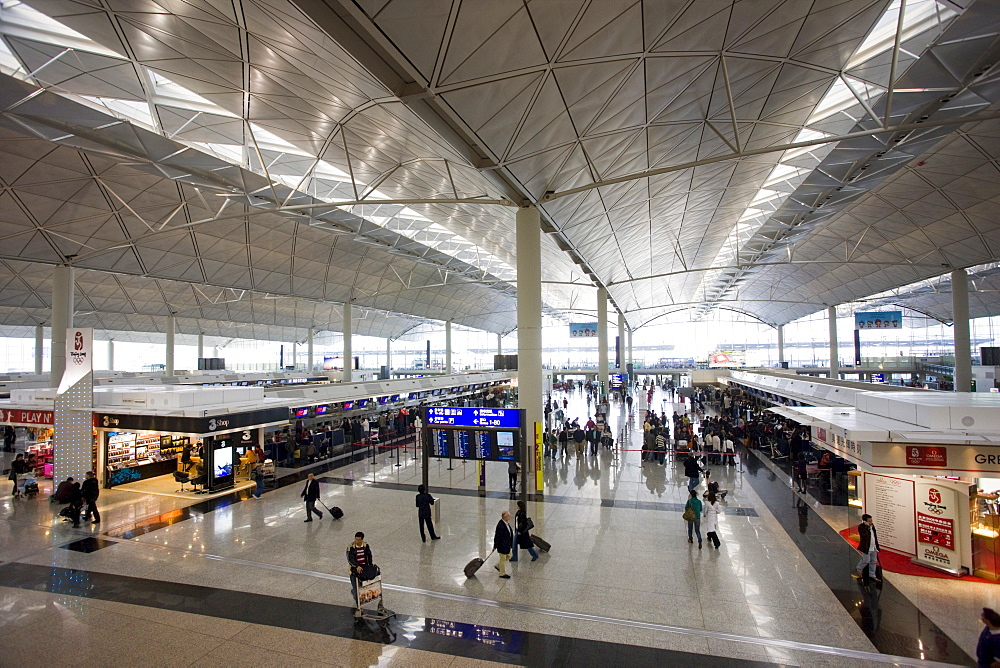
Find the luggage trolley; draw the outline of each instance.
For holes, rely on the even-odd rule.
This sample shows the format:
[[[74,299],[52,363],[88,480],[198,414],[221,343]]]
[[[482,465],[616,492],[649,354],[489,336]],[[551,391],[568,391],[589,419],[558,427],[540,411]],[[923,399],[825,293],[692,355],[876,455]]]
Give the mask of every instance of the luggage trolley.
[[[367,579],[358,579],[356,590],[356,608],[354,614],[355,619],[363,619],[371,621],[382,621],[395,617],[396,613],[384,607],[382,582],[380,569],[375,565],[373,578]],[[365,610],[363,606],[377,601],[377,608]]]

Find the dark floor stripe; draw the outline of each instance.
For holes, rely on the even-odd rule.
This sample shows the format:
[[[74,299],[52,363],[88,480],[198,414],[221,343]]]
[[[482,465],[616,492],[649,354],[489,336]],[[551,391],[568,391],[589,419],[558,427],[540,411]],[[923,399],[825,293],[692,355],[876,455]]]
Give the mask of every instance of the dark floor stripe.
[[[0,585],[35,591],[146,606],[357,640],[387,644],[450,655],[515,665],[580,667],[693,665],[713,667],[734,666],[768,666],[774,664],[742,659],[738,660],[691,653],[468,624],[454,621],[400,615],[382,624],[353,620],[353,608],[221,589],[79,570],[9,562],[0,567]]]
[[[830,589],[881,653],[972,666],[976,662],[887,580],[879,587],[872,585],[865,587],[851,577],[860,556],[857,551],[809,507],[808,503],[762,462],[758,453],[751,450],[745,458],[745,478]]]

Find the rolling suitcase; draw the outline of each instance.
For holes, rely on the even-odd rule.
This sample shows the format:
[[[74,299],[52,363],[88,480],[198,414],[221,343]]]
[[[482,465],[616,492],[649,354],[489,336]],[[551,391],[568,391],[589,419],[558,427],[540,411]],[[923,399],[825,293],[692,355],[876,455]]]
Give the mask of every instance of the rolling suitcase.
[[[535,546],[542,551],[548,553],[550,550],[551,546],[549,543],[538,536],[531,533],[530,537]]]
[[[482,567],[485,562],[493,553],[493,550],[485,559],[477,557],[468,562],[464,568],[464,572],[467,578],[474,577],[478,570]]]

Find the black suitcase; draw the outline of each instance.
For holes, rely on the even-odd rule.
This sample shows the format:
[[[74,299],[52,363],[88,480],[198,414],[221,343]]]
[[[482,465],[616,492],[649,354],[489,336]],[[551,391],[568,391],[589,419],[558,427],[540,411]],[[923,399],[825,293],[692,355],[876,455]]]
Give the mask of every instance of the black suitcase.
[[[551,550],[551,545],[546,541],[534,534],[531,534],[530,537],[535,546],[539,548],[542,551],[547,553]]]
[[[464,572],[467,578],[472,578],[484,564],[486,559],[488,559],[493,554],[493,550],[485,559],[483,558],[477,557],[468,562],[464,568]]]
[[[330,513],[333,519],[337,520],[341,519],[344,515],[344,513],[340,507],[335,506],[330,509]]]

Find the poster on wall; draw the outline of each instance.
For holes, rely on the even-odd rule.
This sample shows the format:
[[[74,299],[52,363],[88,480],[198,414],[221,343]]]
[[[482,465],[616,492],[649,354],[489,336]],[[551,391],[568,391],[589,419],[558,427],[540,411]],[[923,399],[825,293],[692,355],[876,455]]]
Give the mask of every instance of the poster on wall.
[[[855,329],[860,330],[867,330],[902,329],[902,311],[888,311],[884,312],[859,312],[855,313]]]
[[[590,323],[570,323],[570,338],[588,338],[597,337],[598,333],[598,323],[594,322]]]
[[[905,478],[864,472],[864,512],[871,515],[876,528],[879,542],[882,547],[908,555],[916,555],[916,541],[914,529],[914,480]]]
[[[917,480],[915,489],[916,501],[917,549],[916,560],[927,565],[956,572],[961,566],[961,559],[956,547],[956,530],[958,505],[958,494],[955,489],[942,485],[932,480]]]

